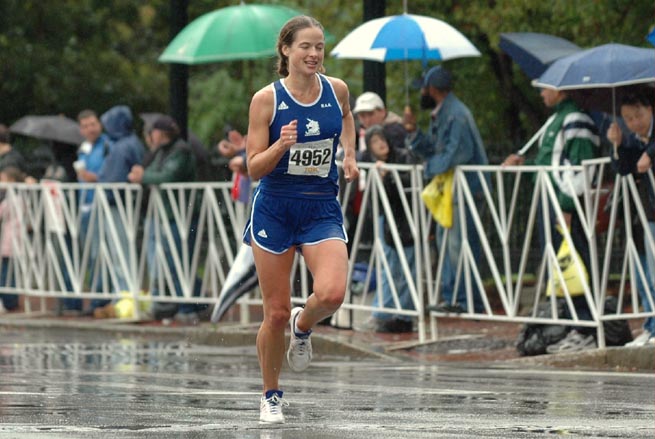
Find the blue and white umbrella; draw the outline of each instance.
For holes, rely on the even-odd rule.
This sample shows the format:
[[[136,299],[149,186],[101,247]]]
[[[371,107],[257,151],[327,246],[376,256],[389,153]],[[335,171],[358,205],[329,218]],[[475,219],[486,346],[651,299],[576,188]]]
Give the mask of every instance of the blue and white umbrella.
[[[455,58],[468,57],[477,57],[481,54],[466,37],[446,22],[430,17],[404,13],[400,15],[378,18],[366,22],[356,28],[340,41],[330,53],[334,57],[341,59],[361,59],[382,62],[405,60],[422,60],[425,68],[428,60],[439,60],[443,61]],[[405,95],[408,102],[409,87],[407,67],[405,63]]]
[[[654,29],[647,35],[646,39],[653,45],[655,45],[655,29]]]
[[[462,57],[471,57],[480,56],[480,52],[475,47],[463,34],[447,23],[437,19],[425,16],[408,14],[404,14],[379,18],[368,21],[357,27],[341,40],[331,52],[331,56],[338,58],[363,59],[381,62],[401,60],[445,60]]]

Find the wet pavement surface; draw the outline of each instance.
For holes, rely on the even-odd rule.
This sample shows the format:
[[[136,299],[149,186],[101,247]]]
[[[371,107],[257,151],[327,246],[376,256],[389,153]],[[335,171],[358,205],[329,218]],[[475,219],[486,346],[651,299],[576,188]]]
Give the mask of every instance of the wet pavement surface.
[[[576,437],[651,438],[655,436],[655,373],[543,369],[520,365],[513,367],[491,362],[462,363],[389,359],[356,359],[339,355],[317,355],[308,372],[296,374],[285,368],[280,379],[290,406],[285,409],[287,424],[272,427],[258,424],[260,379],[254,346],[200,345],[173,334],[120,336],[110,332],[49,328],[0,327],[0,437],[15,438],[336,438],[398,438],[469,437],[519,438],[557,436]]]

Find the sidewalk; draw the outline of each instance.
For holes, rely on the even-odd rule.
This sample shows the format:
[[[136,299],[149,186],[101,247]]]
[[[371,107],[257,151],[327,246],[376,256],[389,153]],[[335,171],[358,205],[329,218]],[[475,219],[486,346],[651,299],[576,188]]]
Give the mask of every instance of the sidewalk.
[[[428,341],[419,344],[417,333],[389,334],[336,328],[326,325],[317,325],[313,339],[317,355],[328,355],[377,359],[385,361],[403,361],[433,363],[449,362],[472,363],[496,363],[500,366],[517,366],[521,364],[533,367],[577,368],[626,371],[655,371],[655,346],[636,348],[615,347],[564,354],[520,357],[515,348],[515,342],[522,324],[467,320],[458,318],[439,318],[438,323],[439,339],[434,341],[430,339],[429,327],[426,332]],[[159,321],[142,322],[114,319],[95,319],[91,317],[57,317],[52,314],[39,314],[11,313],[0,315],[0,326],[49,328],[110,331],[125,334],[147,334],[151,336],[177,334],[193,343],[214,345],[219,344],[233,346],[254,344],[259,323],[243,325],[237,322],[237,311],[231,311],[223,322],[217,325],[204,321],[194,326],[173,323],[166,325]],[[632,319],[630,323],[634,333],[639,333],[641,321]],[[252,307],[251,314],[254,322],[258,319],[259,307]]]

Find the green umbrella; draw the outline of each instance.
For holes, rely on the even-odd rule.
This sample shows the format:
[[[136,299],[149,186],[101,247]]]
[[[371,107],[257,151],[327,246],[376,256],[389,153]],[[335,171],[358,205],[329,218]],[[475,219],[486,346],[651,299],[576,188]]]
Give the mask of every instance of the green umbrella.
[[[276,51],[275,45],[281,28],[290,18],[303,14],[293,9],[284,6],[272,5],[244,4],[243,1],[240,5],[225,7],[203,15],[199,17],[185,27],[170,43],[159,58],[160,62],[180,63],[189,65],[222,61],[255,59],[275,55]]]

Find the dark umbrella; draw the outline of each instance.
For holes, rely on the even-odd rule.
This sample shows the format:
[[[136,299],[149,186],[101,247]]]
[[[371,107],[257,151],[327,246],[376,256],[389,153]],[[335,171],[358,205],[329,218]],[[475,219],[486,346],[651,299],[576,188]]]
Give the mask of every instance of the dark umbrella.
[[[553,62],[558,59],[582,50],[579,46],[563,38],[547,34],[528,32],[519,32],[517,33],[501,33],[499,47],[517,63],[524,73],[532,79],[538,78],[546,69]]]
[[[215,306],[211,318],[211,323],[218,323],[227,310],[242,296],[250,291],[258,285],[258,279],[252,251],[251,247],[245,244],[242,244],[222,287],[217,304]]]
[[[76,145],[82,143],[84,139],[79,130],[79,126],[77,122],[64,116],[41,116],[29,115],[21,118],[10,126],[10,131],[13,133],[50,141],[54,141],[67,144]]]
[[[577,94],[588,100],[580,103],[587,109],[616,112],[616,103],[617,91],[625,90],[624,86],[632,86],[651,83],[655,81],[655,50],[651,48],[644,48],[618,44],[607,44],[584,50],[555,61],[537,80],[533,81],[533,86],[570,91],[575,90]]]
[[[567,90],[575,98],[586,98],[581,104],[583,108],[607,111],[611,108],[612,117],[616,121],[616,104],[617,90],[627,87],[655,82],[655,50],[651,49],[611,43],[591,48],[560,59],[554,62],[538,79],[533,81],[533,86],[561,90]],[[614,145],[614,156],[618,157],[616,150],[618,145]]]

